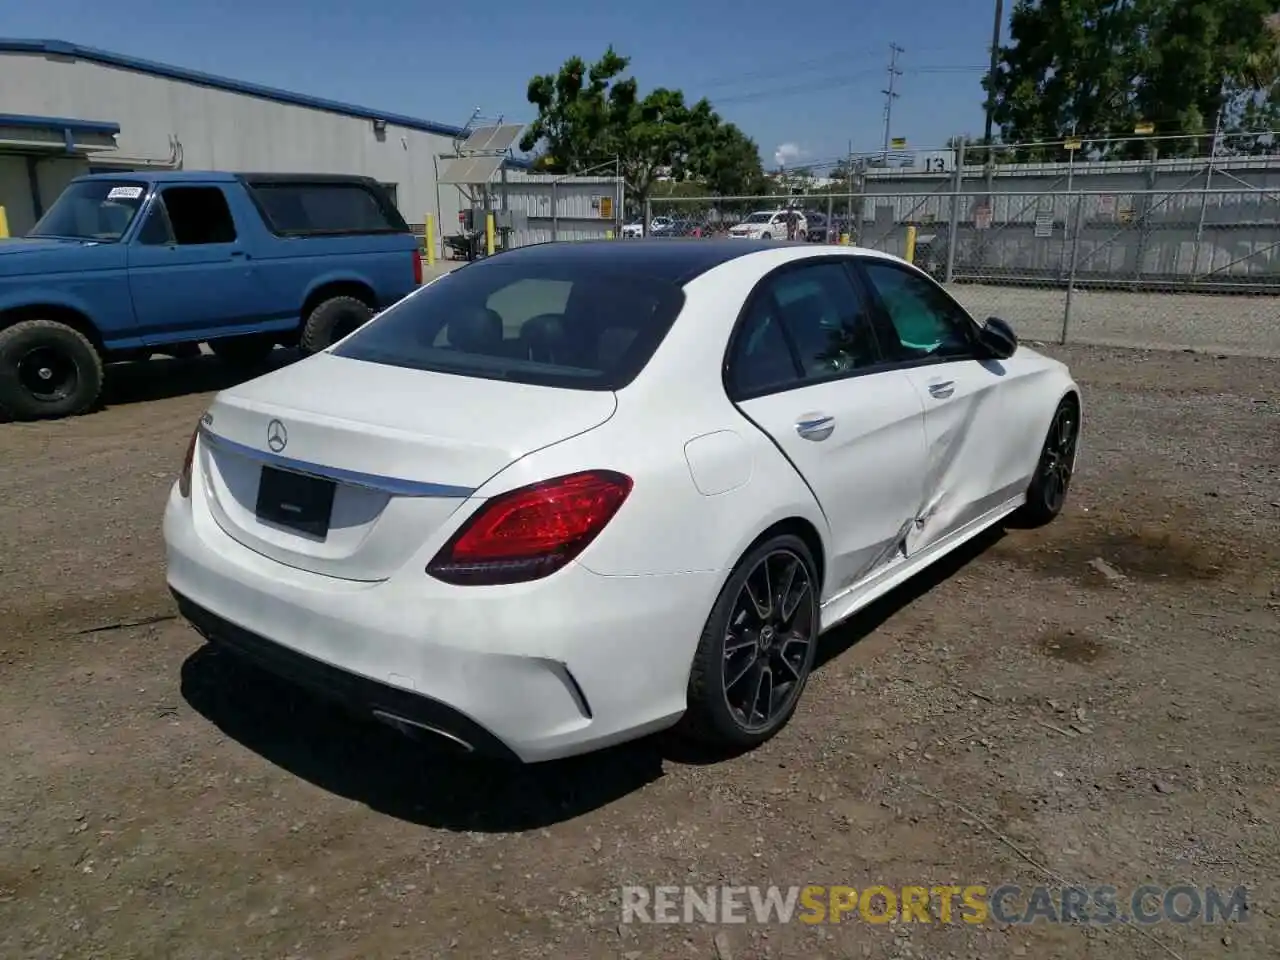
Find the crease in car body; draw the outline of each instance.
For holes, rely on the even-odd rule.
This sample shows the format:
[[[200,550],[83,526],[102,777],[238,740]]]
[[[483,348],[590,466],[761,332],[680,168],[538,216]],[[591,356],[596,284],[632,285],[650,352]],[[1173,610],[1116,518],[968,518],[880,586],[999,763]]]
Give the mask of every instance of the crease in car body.
[[[952,418],[941,432],[928,443],[926,471],[923,482],[923,498],[913,521],[904,531],[903,547],[906,555],[910,556],[946,535],[963,523],[968,512],[968,503],[962,492],[966,485],[964,478],[956,478],[954,467],[961,458],[964,446],[972,440],[974,426],[985,391],[951,403],[964,403],[964,414],[959,418]]]

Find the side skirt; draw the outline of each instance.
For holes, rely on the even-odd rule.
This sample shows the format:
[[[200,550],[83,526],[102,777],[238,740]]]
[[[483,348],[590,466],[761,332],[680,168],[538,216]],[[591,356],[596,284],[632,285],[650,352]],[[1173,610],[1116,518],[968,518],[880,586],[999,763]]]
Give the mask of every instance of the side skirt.
[[[903,583],[922,570],[1014,512],[1026,502],[1026,493],[1020,494],[988,511],[916,555],[894,560],[825,602],[821,606],[821,630],[825,632],[852,616],[856,612]]]

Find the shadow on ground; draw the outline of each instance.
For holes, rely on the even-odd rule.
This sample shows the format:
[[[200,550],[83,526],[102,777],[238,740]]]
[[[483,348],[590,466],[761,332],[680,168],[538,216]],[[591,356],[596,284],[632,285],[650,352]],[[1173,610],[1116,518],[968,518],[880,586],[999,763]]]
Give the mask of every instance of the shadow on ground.
[[[225,389],[292,362],[297,355],[295,350],[276,349],[267,364],[257,368],[237,367],[208,354],[180,358],[158,357],[148,360],[109,364],[106,368],[101,404],[106,407],[167,399]]]
[[[442,753],[378,724],[358,719],[234,656],[205,645],[190,656],[182,667],[181,691],[188,704],[228,736],[283,769],[326,790],[407,822],[457,831],[511,832],[535,829],[571,819],[625,797],[662,777],[664,761],[701,766],[730,760],[735,754],[708,750],[670,732],[588,755],[528,767]],[[907,584],[879,600],[825,637],[818,655],[819,667],[845,652],[897,612],[972,561],[1004,534],[999,530],[976,538]]]

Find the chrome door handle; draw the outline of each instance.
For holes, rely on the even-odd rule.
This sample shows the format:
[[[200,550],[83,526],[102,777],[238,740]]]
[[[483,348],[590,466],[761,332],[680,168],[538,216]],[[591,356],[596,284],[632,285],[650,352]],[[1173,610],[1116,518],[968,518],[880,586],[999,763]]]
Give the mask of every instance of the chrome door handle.
[[[953,395],[955,387],[953,380],[929,384],[929,391],[931,396],[937,399],[946,399]]]
[[[811,414],[803,417],[796,422],[795,427],[797,432],[802,438],[815,441],[825,440],[833,432],[835,424],[835,418],[831,416],[822,414]]]

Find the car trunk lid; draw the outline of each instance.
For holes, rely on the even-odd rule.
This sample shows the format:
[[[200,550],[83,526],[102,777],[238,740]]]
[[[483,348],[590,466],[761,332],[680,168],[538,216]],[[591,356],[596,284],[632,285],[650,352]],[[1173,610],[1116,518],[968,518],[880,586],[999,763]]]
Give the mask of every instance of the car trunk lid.
[[[413,370],[320,354],[218,395],[202,426],[200,463],[210,510],[221,528],[240,543],[284,564],[331,576],[367,582],[386,579],[424,545],[468,498],[491,477],[523,455],[597,427],[612,416],[617,404],[611,392],[568,390]]]

